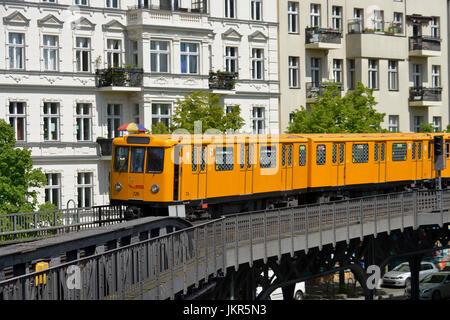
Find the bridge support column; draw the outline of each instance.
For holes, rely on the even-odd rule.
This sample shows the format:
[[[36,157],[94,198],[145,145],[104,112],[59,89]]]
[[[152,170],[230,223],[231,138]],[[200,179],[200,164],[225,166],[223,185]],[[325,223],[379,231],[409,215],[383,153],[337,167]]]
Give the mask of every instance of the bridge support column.
[[[419,273],[421,265],[422,257],[422,255],[413,255],[408,259],[411,273],[411,300],[418,300],[419,298]]]
[[[230,273],[230,300],[235,300],[235,274],[237,272],[233,269]]]

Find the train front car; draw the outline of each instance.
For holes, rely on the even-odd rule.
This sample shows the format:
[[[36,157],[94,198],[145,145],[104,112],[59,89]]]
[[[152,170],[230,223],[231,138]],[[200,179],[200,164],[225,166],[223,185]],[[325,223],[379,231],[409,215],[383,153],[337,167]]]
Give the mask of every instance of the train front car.
[[[152,215],[167,215],[169,204],[173,203],[174,167],[174,163],[172,159],[172,153],[173,147],[179,142],[171,140],[169,136],[159,136],[151,135],[137,134],[113,139],[113,152],[110,181],[110,202],[112,205],[119,204],[127,206],[125,215],[126,219],[132,219]]]

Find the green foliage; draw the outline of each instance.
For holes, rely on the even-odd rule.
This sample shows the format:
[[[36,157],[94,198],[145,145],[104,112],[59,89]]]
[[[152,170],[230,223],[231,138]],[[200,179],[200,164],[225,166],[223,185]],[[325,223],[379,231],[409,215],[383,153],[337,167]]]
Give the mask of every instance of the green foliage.
[[[429,124],[421,123],[420,126],[420,132],[427,133],[433,133],[434,131],[434,129],[433,124]]]
[[[39,211],[46,211],[57,210],[58,208],[57,206],[52,203],[48,201],[44,203],[39,205]]]
[[[36,188],[42,188],[46,183],[46,178],[40,169],[33,169],[33,163],[31,159],[31,151],[27,149],[14,148],[16,142],[13,128],[4,120],[0,118],[0,213],[9,213],[34,211],[37,204],[37,192]]]
[[[169,128],[162,122],[158,122],[156,125],[152,124],[151,134],[169,134],[170,132]],[[151,132],[146,132],[149,133]]]
[[[381,122],[383,121],[385,114],[377,112],[374,107],[377,103],[372,94],[374,90],[363,86],[360,82],[354,90],[348,92],[342,97],[337,85],[333,84],[328,85],[322,96],[318,96],[316,103],[311,105],[310,110],[306,110],[302,105],[299,110],[294,111],[294,117],[287,129],[287,133],[362,133],[387,132],[387,130],[381,128]]]
[[[173,121],[171,131],[178,129],[184,129],[194,134],[195,121],[201,121],[202,128],[202,133],[209,129],[215,129],[224,133],[231,129],[232,130],[238,130],[244,125],[244,121],[240,116],[240,107],[237,105],[232,108],[232,112],[225,114],[223,108],[220,104],[220,95],[211,93],[208,91],[197,91],[189,95],[185,95],[184,100],[178,99],[173,116]]]
[[[446,128],[446,131],[444,132],[450,133],[450,124],[448,124]]]

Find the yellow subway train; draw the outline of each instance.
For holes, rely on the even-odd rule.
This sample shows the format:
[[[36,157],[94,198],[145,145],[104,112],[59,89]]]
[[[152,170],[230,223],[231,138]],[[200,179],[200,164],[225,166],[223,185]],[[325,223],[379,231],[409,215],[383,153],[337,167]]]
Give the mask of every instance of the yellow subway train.
[[[226,214],[324,201],[417,188],[431,188],[435,186],[436,171],[434,167],[433,140],[436,134],[420,133],[400,134],[292,134],[270,135],[156,135],[134,134],[114,139],[110,178],[110,203],[127,205],[127,218],[155,215],[181,214],[191,218],[204,216],[215,217]],[[438,134],[443,136],[445,145],[445,159],[449,157],[450,134]],[[441,171],[442,182],[445,187],[450,176],[450,167]]]

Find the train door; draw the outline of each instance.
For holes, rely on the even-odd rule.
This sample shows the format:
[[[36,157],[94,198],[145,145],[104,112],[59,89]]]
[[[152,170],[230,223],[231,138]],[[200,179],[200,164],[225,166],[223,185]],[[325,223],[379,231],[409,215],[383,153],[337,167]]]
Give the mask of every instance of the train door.
[[[423,161],[423,179],[430,179],[434,177],[433,172],[434,172],[433,157],[434,148],[433,147],[433,142],[429,141],[425,143],[424,141],[425,145],[424,149],[426,149],[423,156],[424,160]]]
[[[374,161],[377,167],[378,175],[378,183],[382,183],[386,182],[386,143],[384,142],[375,142],[374,149],[375,147],[374,157]]]
[[[335,143],[333,144],[332,153],[332,165],[334,169],[336,185],[339,186],[345,185],[345,143]]]
[[[412,144],[412,160],[415,164],[415,180],[419,180],[423,179],[423,152],[422,147],[423,149],[422,143],[421,141],[417,142],[418,141],[414,141]]]
[[[282,173],[281,178],[282,176],[282,186],[284,186],[284,190],[292,190],[293,188],[293,144],[282,144],[282,150],[281,154],[282,158],[281,165]]]
[[[241,181],[240,186],[240,194],[253,194],[253,165],[254,159],[253,161],[254,144],[250,144],[246,143],[240,145],[240,161],[239,161]]]
[[[206,161],[208,148],[204,145],[200,145],[192,147],[192,173],[194,176],[194,187],[193,192],[194,198],[198,199],[202,199],[206,198],[207,176],[207,163]]]
[[[145,157],[146,153],[145,151],[145,147],[131,147],[130,161],[130,165],[128,179],[128,195],[129,199],[138,200],[143,200],[144,196],[144,171]]]

